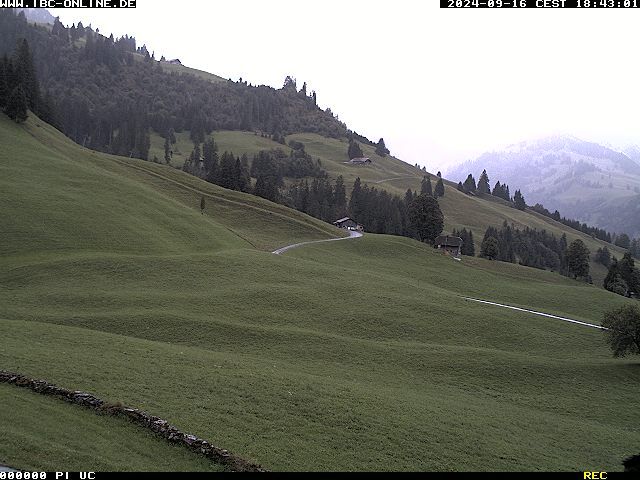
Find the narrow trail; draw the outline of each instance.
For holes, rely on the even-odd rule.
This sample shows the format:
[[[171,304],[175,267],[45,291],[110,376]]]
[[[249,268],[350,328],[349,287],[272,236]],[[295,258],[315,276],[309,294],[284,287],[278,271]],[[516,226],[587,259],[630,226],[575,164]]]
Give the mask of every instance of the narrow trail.
[[[463,299],[480,303],[511,309],[524,312],[555,319],[567,322],[581,325],[602,330],[608,330],[607,328],[597,325],[591,324],[584,322],[554,315],[545,313],[507,305],[486,301],[472,298],[468,297],[462,297]]]
[[[279,255],[289,250],[302,246],[312,244],[345,240],[353,239],[358,238],[363,236],[363,233],[356,231],[350,231],[350,236],[348,237],[337,238],[322,240],[303,242],[286,246],[271,252],[273,254]]]
[[[407,178],[416,178],[415,175],[405,175],[403,176],[395,177],[381,180],[373,182],[374,184],[378,184],[383,183],[389,181],[397,180]]]

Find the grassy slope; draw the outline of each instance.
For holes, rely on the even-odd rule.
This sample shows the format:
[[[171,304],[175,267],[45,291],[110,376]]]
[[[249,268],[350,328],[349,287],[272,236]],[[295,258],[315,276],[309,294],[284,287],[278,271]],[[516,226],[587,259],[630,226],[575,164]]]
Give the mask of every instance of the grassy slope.
[[[0,437],[0,463],[8,464],[29,471],[124,471],[223,471],[222,467],[185,449],[171,445],[164,440],[123,419],[100,415],[80,407],[12,386],[0,385],[0,423],[3,433]]]
[[[18,128],[4,121],[0,133],[13,150],[0,155],[3,176],[0,218],[12,221],[12,228],[5,246],[0,264],[0,335],[7,340],[0,349],[0,366],[68,386],[89,390],[102,397],[140,406],[170,420],[182,429],[193,432],[274,469],[548,470],[615,469],[640,441],[638,405],[640,370],[634,360],[612,360],[599,331],[461,300],[463,294],[525,306],[598,323],[603,311],[626,301],[622,297],[542,271],[470,258],[459,263],[409,239],[371,235],[358,240],[310,246],[276,257],[250,245],[276,243],[292,228],[295,238],[331,235],[307,217],[238,193],[230,192],[156,165],[94,154],[62,140],[47,128],[29,124],[27,130],[50,147],[41,147]],[[17,208],[41,191],[59,192],[61,180],[54,174],[67,161],[78,167],[65,173],[64,181],[77,183],[77,203],[88,208],[95,223],[136,225],[157,210],[173,207],[196,232],[173,241],[176,232],[159,224],[148,237],[130,238],[127,249],[104,229],[74,228],[77,216],[59,216],[58,198]],[[213,217],[203,219],[193,206],[202,191],[211,191]],[[114,208],[130,183],[136,210]],[[230,218],[244,219],[243,239],[224,228]],[[280,215],[265,239],[262,227],[275,214]],[[18,181],[32,188],[7,189]],[[107,181],[90,182],[93,172]],[[218,243],[201,242],[210,234]],[[217,213],[224,202],[228,214]],[[53,216],[57,222],[38,223]],[[36,165],[43,173],[33,178]],[[69,249],[62,252],[55,240]]]
[[[458,191],[455,185],[445,181],[446,196],[440,199],[440,204],[445,216],[445,230],[449,232],[455,229],[467,228],[474,232],[477,252],[486,228],[490,225],[500,227],[504,221],[521,228],[528,227],[548,231],[559,237],[566,232],[569,242],[579,238],[583,240],[594,256],[597,249],[606,246],[618,257],[622,257],[624,251],[567,227],[560,223],[531,211],[521,212],[493,197],[485,198],[471,197]],[[345,164],[347,145],[345,141],[325,138],[314,134],[297,134],[289,136],[287,140],[296,140],[304,143],[308,152],[315,158],[320,158],[324,167],[332,177],[343,176],[348,187],[352,185],[356,177],[360,176],[363,182],[385,189],[394,194],[403,196],[407,189],[419,190],[423,173],[412,166],[392,157],[383,158],[375,154],[374,149],[366,145],[362,146],[364,153],[374,161],[372,166],[356,166]],[[258,150],[276,148],[289,148],[249,132],[235,132],[223,131],[214,133],[214,137],[218,143],[221,151],[229,150],[238,155],[245,153],[251,158]],[[181,166],[193,147],[187,132],[178,134],[174,158],[174,164]],[[606,268],[592,260],[591,273],[595,284],[600,286],[606,275]],[[155,134],[152,138],[152,150],[159,158],[163,158],[163,139]],[[435,185],[435,175],[432,175],[432,184]]]
[[[164,70],[170,72],[182,73],[191,74],[195,76],[211,82],[224,82],[228,80],[210,73],[186,66],[182,65],[176,65],[165,62],[160,61],[159,63]]]

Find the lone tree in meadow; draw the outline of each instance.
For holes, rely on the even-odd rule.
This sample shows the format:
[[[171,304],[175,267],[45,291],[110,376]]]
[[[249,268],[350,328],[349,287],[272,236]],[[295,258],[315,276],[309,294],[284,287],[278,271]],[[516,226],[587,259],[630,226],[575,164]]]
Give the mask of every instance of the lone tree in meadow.
[[[423,179],[421,183],[421,194],[433,195],[433,191],[430,176],[429,177],[428,175],[423,177]]]
[[[640,307],[637,305],[625,305],[617,309],[606,312],[601,326],[609,329],[605,331],[606,340],[612,350],[614,357],[623,357],[627,355],[640,354]]]
[[[567,249],[567,264],[569,273],[576,279],[578,277],[582,277],[586,279],[589,275],[589,258],[590,252],[582,240],[578,239],[570,244]]]
[[[201,214],[204,214],[205,206],[205,197],[203,196],[201,196],[200,205],[201,210]]]
[[[427,194],[420,194],[409,206],[409,211],[408,211],[410,223],[414,230],[417,234],[420,241],[432,244],[436,238],[443,231],[444,223],[444,217],[435,198]]]
[[[382,157],[384,157],[388,154],[390,154],[390,152],[387,148],[386,146],[383,138],[380,138],[380,139],[376,146],[375,153]]]
[[[439,177],[434,190],[434,194],[436,198],[441,197],[443,197],[445,193],[445,190],[442,178],[440,177]]]
[[[349,143],[348,150],[348,156],[350,160],[356,158],[362,158],[364,155],[362,151],[360,146],[355,140],[351,139]]]

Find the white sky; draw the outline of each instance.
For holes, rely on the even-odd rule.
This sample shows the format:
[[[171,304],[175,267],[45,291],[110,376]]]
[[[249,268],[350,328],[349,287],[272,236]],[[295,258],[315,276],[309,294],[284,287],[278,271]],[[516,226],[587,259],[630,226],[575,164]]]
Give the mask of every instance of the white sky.
[[[281,87],[286,74],[296,77],[299,88],[305,80],[309,91],[316,90],[320,107],[329,107],[352,129],[376,141],[382,136],[393,154],[410,163],[425,164],[430,171],[445,170],[447,166],[515,142],[554,133],[571,134],[584,139],[619,145],[640,141],[635,115],[640,110],[638,46],[640,9],[440,9],[438,0],[228,0],[220,2],[209,0],[137,0],[137,9],[51,9],[67,25],[81,20],[108,35],[133,35],[159,57],[180,58],[183,64],[236,80]]]

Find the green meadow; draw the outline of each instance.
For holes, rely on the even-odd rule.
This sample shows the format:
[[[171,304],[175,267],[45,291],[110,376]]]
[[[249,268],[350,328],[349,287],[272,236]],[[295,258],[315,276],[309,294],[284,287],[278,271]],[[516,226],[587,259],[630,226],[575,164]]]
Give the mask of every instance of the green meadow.
[[[0,367],[140,408],[271,470],[534,470],[622,470],[621,459],[638,452],[640,441],[640,365],[636,358],[613,359],[599,330],[463,300],[470,296],[599,323],[604,311],[629,301],[604,290],[547,272],[470,257],[457,262],[418,242],[404,238],[368,234],[359,239],[310,245],[276,256],[269,252],[282,245],[344,235],[333,227],[279,205],[203,182],[171,167],[92,152],[73,144],[52,128],[33,117],[22,127],[0,118],[0,217],[2,221],[0,255]],[[16,467],[31,467],[23,451],[31,449],[39,434],[30,421],[39,412],[74,408],[9,386],[0,389],[13,414],[0,416],[1,427],[25,434],[0,440],[0,460]],[[146,469],[146,458],[119,458],[117,449],[82,450],[81,464],[114,469]],[[107,428],[117,435],[131,426],[86,412],[68,427],[86,426],[87,434]],[[53,449],[38,459],[37,467],[52,470],[66,464],[64,455]],[[448,215],[446,208],[456,211],[451,187],[442,203],[449,222],[470,221],[470,214]],[[515,209],[462,195],[478,210],[487,204],[503,215]],[[69,452],[81,448],[71,437],[62,435],[59,444]],[[195,459],[183,469],[209,468]],[[202,194],[207,200],[204,216],[199,209]],[[307,150],[315,156],[312,139],[306,139]],[[149,448],[147,456],[165,455]]]
[[[148,471],[225,471],[222,467],[181,447],[169,444],[164,440],[123,419],[98,414],[77,406],[68,404],[58,399],[44,396],[14,386],[0,385],[0,423],[3,432],[0,438],[0,463],[6,462],[28,471],[50,471],[54,466],[60,471],[120,471],[125,470]]]

